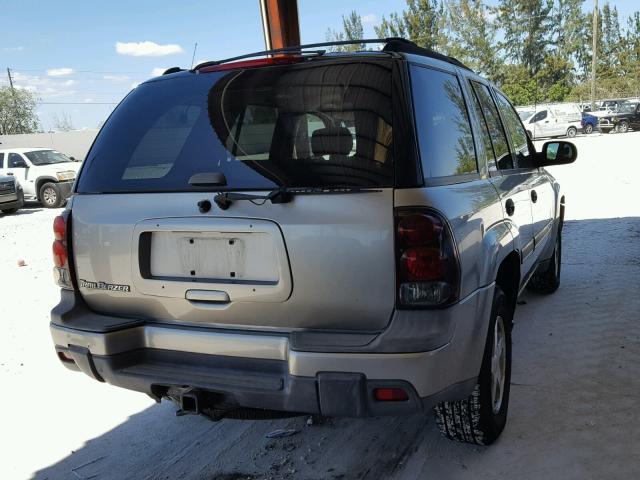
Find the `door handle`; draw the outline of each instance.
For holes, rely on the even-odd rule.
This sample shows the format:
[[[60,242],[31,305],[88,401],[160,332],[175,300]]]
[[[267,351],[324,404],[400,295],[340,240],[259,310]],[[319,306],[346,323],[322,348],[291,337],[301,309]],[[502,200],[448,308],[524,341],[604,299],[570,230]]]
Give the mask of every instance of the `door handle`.
[[[12,172],[7,172],[7,175],[12,176],[14,176],[14,173]]]
[[[506,203],[505,201],[505,205],[506,213],[510,216],[512,216],[514,214],[515,210],[515,205],[512,199],[507,199]]]
[[[531,199],[533,203],[536,203],[538,198],[537,193],[535,190],[532,190],[531,193]]]

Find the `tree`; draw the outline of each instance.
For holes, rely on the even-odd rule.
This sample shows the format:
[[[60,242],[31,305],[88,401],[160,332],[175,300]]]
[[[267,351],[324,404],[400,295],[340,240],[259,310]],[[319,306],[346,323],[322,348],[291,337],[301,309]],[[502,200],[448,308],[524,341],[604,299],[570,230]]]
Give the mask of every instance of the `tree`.
[[[553,41],[555,48],[555,53],[560,57],[564,58],[572,64],[571,73],[572,77],[576,72],[576,63],[578,58],[588,45],[586,45],[583,35],[583,29],[587,22],[586,16],[582,11],[582,6],[585,0],[557,0],[557,6],[554,10],[553,19]]]
[[[347,17],[342,16],[343,28],[343,32],[338,32],[329,28],[327,31],[326,38],[327,41],[362,40],[363,38],[363,29],[361,17],[356,11],[352,11]],[[348,45],[336,46],[332,47],[332,51],[355,51],[365,49],[365,44],[352,44]]]
[[[492,79],[497,78],[498,68],[498,59],[497,44],[495,40],[496,26],[488,14],[488,7],[480,0],[448,0],[446,24],[449,43],[448,54],[458,59],[477,72]]]
[[[14,134],[33,133],[37,131],[39,122],[36,112],[36,99],[33,93],[25,89],[5,87],[0,87],[0,134],[5,135]]]
[[[74,128],[70,115],[67,113],[63,113],[59,116],[56,114],[53,115],[52,123],[54,129],[61,132],[65,132],[73,130]]]
[[[421,47],[437,50],[446,50],[447,41],[444,35],[444,23],[445,19],[443,2],[436,0],[407,0],[407,10],[403,11],[401,15],[394,13],[390,15],[388,20],[383,16],[381,24],[373,28],[378,38],[397,37],[407,38]]]
[[[541,67],[552,43],[552,25],[553,19],[550,14],[553,7],[553,0],[500,0],[497,10],[497,21],[503,30],[504,40],[501,45],[508,57],[515,63],[522,64],[530,74],[535,75]]]

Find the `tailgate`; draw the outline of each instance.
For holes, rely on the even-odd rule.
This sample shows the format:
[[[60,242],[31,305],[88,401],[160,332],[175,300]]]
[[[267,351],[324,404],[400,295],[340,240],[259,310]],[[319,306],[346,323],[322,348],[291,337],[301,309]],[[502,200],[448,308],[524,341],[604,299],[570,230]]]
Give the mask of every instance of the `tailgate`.
[[[76,195],[73,204],[73,248],[76,272],[82,296],[94,311],[158,321],[267,329],[299,329],[380,330],[388,323],[395,301],[395,276],[392,197],[392,188],[357,194],[297,195],[291,203],[254,205],[249,202],[236,202],[226,213],[216,209],[204,215],[198,212],[197,204],[206,195],[199,193],[87,195]]]

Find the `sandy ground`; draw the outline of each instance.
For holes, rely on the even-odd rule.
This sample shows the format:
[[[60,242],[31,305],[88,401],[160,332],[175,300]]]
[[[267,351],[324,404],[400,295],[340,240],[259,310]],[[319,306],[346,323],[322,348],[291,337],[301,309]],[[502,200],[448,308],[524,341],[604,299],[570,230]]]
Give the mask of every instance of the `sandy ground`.
[[[265,479],[269,478],[352,479],[537,479],[541,478],[592,479],[640,478],[640,158],[640,132],[576,138],[581,157],[574,166],[554,168],[567,196],[562,287],[550,297],[525,294],[516,312],[512,393],[508,425],[501,439],[489,449],[448,442],[437,433],[431,416],[361,420],[341,419],[308,426],[305,417],[274,421],[248,421],[226,420],[215,423],[196,417],[176,418],[172,404],[156,405],[145,396],[92,381],[88,377],[67,371],[56,359],[48,333],[49,311],[59,296],[52,282],[50,252],[51,222],[56,213],[32,206],[13,216],[0,216],[0,384],[4,387],[0,411],[0,479],[36,478],[41,479]],[[299,430],[291,437],[271,441],[264,436],[279,427]],[[21,257],[28,265],[16,266]]]

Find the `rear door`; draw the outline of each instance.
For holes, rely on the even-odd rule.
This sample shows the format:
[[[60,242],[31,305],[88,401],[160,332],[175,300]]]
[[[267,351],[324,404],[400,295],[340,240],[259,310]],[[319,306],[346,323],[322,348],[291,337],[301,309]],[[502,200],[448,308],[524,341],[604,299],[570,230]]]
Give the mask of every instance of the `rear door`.
[[[282,66],[170,75],[137,87],[111,116],[90,151],[79,178],[72,209],[75,265],[82,295],[93,310],[154,321],[281,330],[299,329],[380,330],[388,323],[395,303],[395,277],[393,224],[394,140],[391,90],[392,62],[374,58],[358,61],[320,61]],[[224,192],[264,195],[283,186],[295,191],[291,200],[233,199],[228,209],[219,208],[213,197]],[[226,185],[194,185],[189,179],[199,173],[223,174]]]
[[[521,252],[521,257],[524,265],[529,267],[532,263],[532,255],[534,247],[532,219],[532,213],[530,203],[530,185],[533,176],[531,172],[518,168],[517,144],[510,146],[507,135],[508,129],[508,124],[498,111],[497,105],[493,98],[489,87],[473,80],[472,85],[481,105],[490,134],[499,174],[491,177],[492,182],[496,188],[500,197],[505,218],[509,220],[516,244]]]

